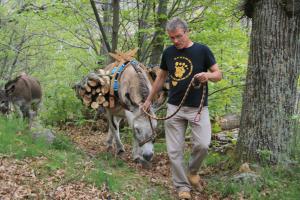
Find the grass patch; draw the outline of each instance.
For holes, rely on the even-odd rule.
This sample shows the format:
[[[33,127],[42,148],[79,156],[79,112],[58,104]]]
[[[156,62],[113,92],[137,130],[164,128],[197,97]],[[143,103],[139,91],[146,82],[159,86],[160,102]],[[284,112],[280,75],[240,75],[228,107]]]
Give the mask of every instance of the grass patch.
[[[121,196],[125,199],[129,199],[133,197],[136,199],[166,199],[164,200],[172,199],[168,193],[165,189],[159,186],[151,184],[147,179],[147,177],[144,177],[136,173],[134,169],[128,167],[127,164],[110,153],[100,153],[94,161],[96,165],[95,169],[88,175],[88,180],[91,182],[96,183],[96,185],[101,185],[104,181],[113,192]]]
[[[32,164],[36,171],[40,179],[55,175],[59,169],[64,171],[64,177],[54,184],[60,185],[72,181],[85,181],[100,187],[105,183],[113,194],[113,196],[118,196],[124,199],[129,199],[133,197],[136,199],[170,199],[168,192],[163,187],[151,184],[145,177],[139,175],[135,169],[129,168],[125,162],[117,158],[113,155],[109,153],[100,153],[95,159],[91,159],[82,151],[76,148],[70,140],[65,136],[61,134],[57,134],[53,144],[49,145],[42,139],[33,139],[31,132],[25,129],[25,123],[21,122],[23,120],[2,118],[0,116],[0,153],[11,156],[18,159],[22,159],[28,157],[35,157],[42,156],[45,158],[42,162]]]
[[[259,166],[253,165],[252,169],[254,169],[256,175],[258,175],[257,179],[253,180],[245,179],[242,181],[235,178],[235,175],[239,174],[238,172],[234,172],[229,169],[225,169],[223,172],[219,168],[219,173],[212,176],[208,176],[204,177],[208,183],[208,186],[206,190],[207,194],[213,193],[217,191],[220,194],[221,198],[244,199],[253,199],[257,200],[266,199],[271,200],[276,199],[298,200],[300,196],[300,164],[298,163],[291,166],[284,166],[280,165],[274,166]],[[221,166],[217,166],[221,163],[232,162],[232,159],[230,157],[221,155],[216,156],[213,154],[208,156],[204,163],[208,166],[214,166],[223,167]],[[223,158],[216,158],[218,157],[225,157]]]
[[[26,127],[25,123],[21,120],[17,119],[9,119],[1,117],[0,120],[0,153],[9,155],[20,159],[26,157],[41,156],[46,152],[49,147],[45,140],[41,139],[33,140],[31,133],[24,127]]]
[[[158,153],[167,152],[167,150],[166,143],[164,142],[157,142],[155,143],[154,144],[154,149],[155,153]]]

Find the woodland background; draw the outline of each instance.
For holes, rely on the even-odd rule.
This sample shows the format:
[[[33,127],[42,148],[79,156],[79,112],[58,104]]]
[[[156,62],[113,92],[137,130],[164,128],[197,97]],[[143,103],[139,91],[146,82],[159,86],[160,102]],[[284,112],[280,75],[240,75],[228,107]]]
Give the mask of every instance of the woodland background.
[[[77,0],[0,0],[0,86],[22,72],[30,74],[40,80],[44,94],[39,119],[42,125],[58,131],[56,144],[50,146],[41,141],[30,141],[29,132],[23,129],[25,125],[17,120],[1,118],[0,131],[1,144],[0,148],[1,158],[0,174],[8,174],[4,180],[9,181],[16,190],[12,195],[6,188],[5,183],[0,181],[0,197],[8,195],[14,199],[23,198],[32,193],[32,198],[73,198],[80,191],[89,199],[108,199],[108,194],[117,199],[173,199],[171,183],[163,182],[168,179],[168,171],[163,175],[157,172],[167,170],[169,167],[154,170],[155,178],[132,163],[126,162],[102,151],[100,142],[94,144],[92,141],[104,136],[98,133],[104,130],[99,125],[97,130],[90,130],[94,112],[84,107],[76,97],[72,86],[90,72],[104,67],[112,61],[107,52],[117,50],[126,51],[138,47],[137,60],[151,67],[159,64],[162,51],[165,47],[171,44],[164,30],[167,19],[177,16],[184,18],[189,24],[191,40],[208,45],[214,53],[219,66],[223,73],[223,81],[209,84],[209,106],[214,134],[222,131],[219,123],[224,115],[241,115],[242,97],[246,82],[246,74],[250,50],[250,39],[252,20],[243,16],[239,0],[228,1],[224,0],[146,0],[126,1],[107,0],[99,1]],[[299,98],[296,111],[292,117],[293,123],[292,155],[290,161],[273,166],[269,164],[267,151],[261,153],[266,159],[260,159],[260,165],[254,163],[250,168],[259,176],[234,179],[241,163],[235,163],[233,149],[237,140],[231,141],[232,146],[224,152],[211,151],[202,171],[207,188],[203,194],[192,194],[200,199],[296,199],[300,198],[299,135]],[[21,176],[21,183],[14,178],[18,171],[9,170],[21,165],[26,166],[19,174],[26,174],[33,169],[38,172],[30,180]],[[155,145],[159,156],[165,159],[156,161],[155,167],[165,165],[166,155],[163,137],[162,142]],[[40,182],[46,178],[49,182],[49,177],[54,177],[49,188]],[[230,138],[236,131],[226,130],[223,134]],[[93,3],[100,18],[97,22]],[[122,131],[131,133],[129,129],[125,126]],[[128,136],[123,136],[124,140],[130,143]],[[130,174],[127,178],[120,178],[125,174]],[[140,179],[141,173],[147,180]],[[32,182],[27,188],[25,182]],[[132,183],[129,179],[136,179]],[[156,180],[158,176],[162,181]],[[78,150],[78,146],[84,150]],[[106,122],[95,122],[102,124]]]

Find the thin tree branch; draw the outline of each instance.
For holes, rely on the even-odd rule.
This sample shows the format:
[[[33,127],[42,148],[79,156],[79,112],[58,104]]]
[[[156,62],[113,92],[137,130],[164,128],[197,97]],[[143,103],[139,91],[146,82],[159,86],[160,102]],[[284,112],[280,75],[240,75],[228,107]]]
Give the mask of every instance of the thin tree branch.
[[[96,7],[95,2],[94,0],[90,0],[91,5],[93,9],[94,14],[96,18],[96,20],[98,24],[100,30],[105,44],[108,51],[109,52],[111,52],[111,48],[108,42],[108,40],[105,32],[101,21]]]
[[[208,96],[210,96],[218,92],[224,91],[230,89],[230,88],[241,87],[245,86],[245,84],[241,85],[241,84],[237,85],[234,85],[226,87],[213,91],[213,92],[208,94]]]

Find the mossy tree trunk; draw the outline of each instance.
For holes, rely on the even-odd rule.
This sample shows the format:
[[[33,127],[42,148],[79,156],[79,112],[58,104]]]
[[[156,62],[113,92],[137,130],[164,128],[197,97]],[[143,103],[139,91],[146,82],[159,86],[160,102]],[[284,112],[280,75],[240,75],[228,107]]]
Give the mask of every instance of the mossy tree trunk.
[[[246,86],[244,91],[240,130],[237,146],[237,154],[242,161],[255,161],[273,163],[277,163],[286,159],[289,157],[290,139],[293,133],[292,121],[291,118],[294,114],[295,108],[297,89],[297,81],[299,77],[300,59],[300,18],[299,13],[293,14],[288,13],[280,1],[276,0],[260,0],[256,1],[249,1],[252,5],[252,28],[250,50]]]

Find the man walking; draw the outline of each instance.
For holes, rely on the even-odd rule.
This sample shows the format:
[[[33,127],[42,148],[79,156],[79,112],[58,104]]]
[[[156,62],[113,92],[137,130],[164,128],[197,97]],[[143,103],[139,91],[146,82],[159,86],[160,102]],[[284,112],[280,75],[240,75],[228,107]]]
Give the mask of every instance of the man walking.
[[[189,93],[182,107],[175,116],[165,121],[165,129],[167,150],[171,165],[172,179],[178,193],[179,199],[191,199],[190,191],[193,188],[199,191],[202,190],[198,171],[203,160],[207,154],[209,145],[211,140],[211,124],[210,124],[207,100],[207,90],[204,100],[204,106],[201,113],[199,122],[194,120],[197,114],[203,91],[199,88],[192,88]],[[143,109],[148,110],[151,105],[151,102],[154,96],[160,89],[168,76],[170,80],[170,88],[167,107],[167,115],[174,113],[178,107],[187,89],[189,84],[193,77],[199,82],[206,85],[208,81],[216,82],[221,80],[222,76],[213,54],[207,46],[191,41],[187,24],[184,20],[176,17],[168,21],[166,28],[167,33],[173,44],[173,45],[165,49],[163,53],[160,67],[161,69],[153,85],[153,87],[147,99],[143,105]],[[190,125],[192,133],[192,141],[193,145],[191,155],[187,166],[184,166],[184,151],[185,133],[188,125]]]

